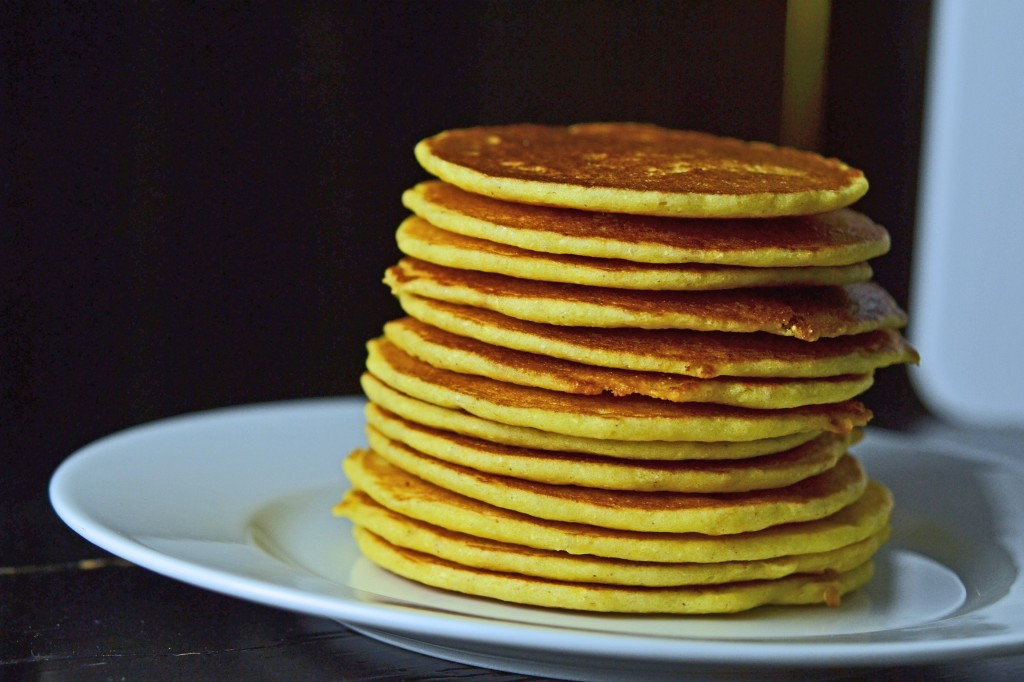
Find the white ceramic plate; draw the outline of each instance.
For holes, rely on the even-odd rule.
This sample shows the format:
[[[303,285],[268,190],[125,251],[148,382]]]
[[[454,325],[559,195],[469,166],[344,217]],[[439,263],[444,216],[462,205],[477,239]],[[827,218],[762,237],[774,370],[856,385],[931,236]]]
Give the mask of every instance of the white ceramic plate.
[[[604,616],[521,607],[429,589],[383,572],[360,557],[350,537],[348,521],[332,517],[329,509],[347,486],[339,465],[346,452],[363,444],[361,399],[336,399],[236,408],[171,419],[123,431],[81,449],[58,469],[49,487],[54,508],[71,527],[92,542],[139,565],[198,586],[274,606],[336,619],[371,637],[439,657],[521,673],[589,679],[655,678],[662,675],[746,670],[760,675],[785,669],[823,672],[827,668],[945,661],[1024,650],[1024,464],[1003,456],[873,431],[855,450],[873,476],[890,485],[897,499],[893,539],[877,560],[878,572],[867,588],[845,599],[842,607],[765,608],[726,617]]]

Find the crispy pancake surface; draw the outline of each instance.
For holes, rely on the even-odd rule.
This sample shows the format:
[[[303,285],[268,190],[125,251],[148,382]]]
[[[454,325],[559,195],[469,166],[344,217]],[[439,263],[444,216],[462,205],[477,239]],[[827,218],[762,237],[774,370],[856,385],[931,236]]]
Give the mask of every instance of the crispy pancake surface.
[[[812,377],[868,373],[897,363],[918,362],[917,354],[897,331],[889,329],[818,340],[813,343],[766,333],[739,334],[685,330],[606,329],[538,323],[517,319],[487,309],[410,295],[400,295],[399,300],[404,310],[415,319],[444,330],[497,346],[599,366],[678,374],[704,378],[720,376],[775,377]]]
[[[548,451],[587,454],[638,460],[659,460],[699,459],[714,460],[741,459],[782,452],[802,444],[820,435],[821,431],[806,431],[779,437],[741,441],[634,441],[580,437],[540,430],[535,428],[505,424],[481,418],[460,409],[443,407],[415,398],[392,388],[369,373],[364,373],[360,380],[364,391],[371,400],[366,409],[370,423],[376,418],[370,413],[383,411],[420,425],[441,429],[502,444]]]
[[[463,410],[485,419],[573,436],[643,441],[657,440],[736,441],[764,439],[811,431],[849,432],[853,427],[865,425],[872,415],[863,405],[856,401],[782,409],[762,410],[705,403],[676,403],[640,396],[575,395],[516,385],[435,368],[408,355],[387,341],[378,339],[368,343],[367,369],[376,377],[396,390],[436,405]]]
[[[836,512],[858,499],[866,488],[867,478],[857,461],[849,454],[841,458],[836,466],[823,473],[782,488],[738,493],[689,493],[604,490],[572,485],[552,485],[481,472],[430,457],[396,441],[388,441],[371,456],[380,456],[395,466],[443,488],[489,504],[544,519],[588,524],[623,530],[682,533],[697,532],[709,535],[724,535],[761,530],[774,525],[820,519]]]
[[[708,563],[639,562],[599,557],[576,555],[490,540],[448,530],[401,515],[374,502],[364,495],[348,494],[335,510],[359,526],[395,545],[475,568],[567,581],[654,587],[693,585],[710,585],[752,580],[772,580],[798,573],[842,572],[852,569],[869,560],[890,534],[888,527],[863,540],[837,549],[819,553],[808,553],[760,560]]]
[[[736,492],[784,487],[834,467],[852,441],[859,439],[859,431],[846,435],[824,434],[806,443],[781,453],[737,460],[637,460],[554,452],[504,445],[428,427],[379,411],[368,412],[368,438],[371,448],[380,451],[389,447],[389,441],[400,442],[422,453],[451,463],[485,472],[556,485],[577,485],[604,489],[687,492]]]
[[[522,604],[599,612],[696,614],[737,612],[768,604],[788,605],[830,603],[868,581],[873,573],[872,563],[867,562],[845,573],[832,572],[797,574],[774,580],[744,581],[711,586],[657,587],[629,586],[552,580],[519,574],[474,568],[394,545],[366,530],[356,526],[355,536],[361,551],[374,562],[401,576],[435,587]]]
[[[672,216],[765,216],[819,213],[853,203],[868,190],[864,174],[838,161],[810,153],[705,134],[634,123],[592,123],[563,128],[527,124],[446,131],[418,143],[414,154],[426,170],[450,183],[479,194],[530,204],[549,204],[592,210]]]
[[[585,395],[611,394],[616,396],[641,395],[677,402],[707,402],[763,409],[776,409],[849,400],[871,387],[873,377],[868,374],[805,379],[721,377],[706,379],[674,374],[645,372],[597,367],[542,355],[510,350],[446,332],[408,317],[387,323],[384,328],[386,338],[405,352],[435,367],[460,373],[478,375],[509,383]]]
[[[838,287],[755,288],[721,291],[638,291],[526,280],[500,275],[443,267],[406,257],[386,271],[385,281],[396,295],[414,295],[487,309],[518,319],[556,325],[615,328],[674,329],[735,332],[766,332],[811,341],[824,337],[858,334],[879,329],[903,327],[907,317],[888,293],[872,281]]]
[[[468,535],[544,549],[646,562],[716,562],[757,560],[795,554],[825,552],[861,541],[879,532],[887,525],[893,506],[891,495],[882,484],[869,480],[864,495],[832,515],[817,520],[777,525],[759,531],[727,535],[711,535],[700,533],[657,533],[604,528],[588,523],[570,523],[543,519],[488,504],[435,485],[394,466],[368,450],[358,450],[344,460],[345,471],[357,490],[356,495],[366,496],[380,505],[405,516]]]
[[[502,201],[464,191],[443,182],[427,181],[404,192],[403,204],[427,223],[450,232],[541,253],[617,259],[650,264],[711,264],[766,268],[852,265],[885,254],[891,246],[887,230],[851,208],[811,215],[753,219],[695,218],[677,219],[535,206]]]
[[[661,263],[640,263],[619,258],[602,258],[541,253],[439,229],[416,217],[404,220],[395,235],[401,252],[423,261],[444,266],[499,274],[526,279],[580,284],[590,286],[646,290],[707,290],[752,287],[810,285],[842,285],[870,280],[872,273],[871,266],[864,262],[841,266],[773,267],[749,267],[700,263],[669,264]]]

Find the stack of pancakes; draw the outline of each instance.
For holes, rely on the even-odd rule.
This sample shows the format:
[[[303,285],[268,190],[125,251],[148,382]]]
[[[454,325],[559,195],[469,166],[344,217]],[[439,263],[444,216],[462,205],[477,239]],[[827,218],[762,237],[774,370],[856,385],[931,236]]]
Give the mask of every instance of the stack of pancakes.
[[[436,587],[524,604],[612,612],[722,613],[768,604],[839,603],[840,596],[870,579],[872,556],[888,537],[892,500],[847,451],[872,415],[855,397],[871,385],[874,370],[918,358],[899,332],[907,317],[872,277],[867,261],[888,251],[888,234],[866,217],[846,208],[868,189],[862,173],[835,160],[787,149],[637,124],[591,124],[562,128],[525,125],[448,131],[419,143],[415,156],[437,178],[408,190],[402,199],[412,213],[396,234],[404,257],[385,277],[408,316],[385,324],[383,337],[371,341],[365,376],[369,449],[353,452],[344,465],[354,487],[334,511],[353,520],[358,544],[368,559],[397,574]]]

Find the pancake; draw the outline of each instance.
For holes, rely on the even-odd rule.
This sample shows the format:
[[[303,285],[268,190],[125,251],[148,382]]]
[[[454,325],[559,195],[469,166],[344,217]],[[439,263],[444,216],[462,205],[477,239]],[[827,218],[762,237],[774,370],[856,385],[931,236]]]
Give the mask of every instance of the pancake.
[[[825,552],[858,542],[882,530],[888,522],[893,504],[890,492],[878,482],[869,481],[862,497],[835,513],[819,520],[777,525],[755,532],[716,536],[699,533],[649,533],[603,528],[587,523],[572,523],[544,520],[484,503],[442,488],[410,474],[367,451],[356,451],[344,460],[344,470],[359,495],[365,495],[377,503],[402,515],[448,529],[478,537],[577,555],[584,554],[648,562],[717,562],[757,560],[796,554]]]
[[[415,147],[416,158],[427,171],[470,192],[530,204],[550,204],[581,209],[656,215],[703,217],[802,215],[820,213],[854,203],[869,188],[863,173],[838,161],[807,152],[688,131],[679,131],[636,123],[593,123],[562,127],[527,125],[481,127],[446,131],[422,141]]]
[[[810,431],[849,432],[854,426],[863,426],[871,417],[870,411],[857,401],[772,410],[760,410],[705,403],[676,403],[640,396],[583,396],[503,383],[486,378],[437,369],[408,355],[386,340],[378,339],[368,342],[367,369],[377,378],[397,390],[435,405],[463,410],[488,420],[575,436],[643,441],[658,440],[691,440],[695,441],[754,440]]]
[[[872,415],[856,398],[872,385],[874,370],[918,358],[899,332],[908,317],[873,277],[869,260],[890,249],[887,230],[848,207],[868,189],[861,171],[813,153],[642,124],[600,123],[562,128],[528,125],[453,130],[422,140],[415,149],[420,165],[438,177],[404,192],[403,202],[412,212],[395,234],[404,257],[383,277],[409,316],[386,323],[383,336],[366,343],[367,448],[351,453],[343,465],[353,487],[333,511],[350,519],[361,552],[380,567],[425,585],[527,605],[621,613],[732,613],[765,604],[830,604],[871,578],[871,558],[888,537],[892,498],[883,485],[871,481],[848,449]]]
[[[854,398],[872,385],[871,374],[804,379],[722,377],[703,379],[674,374],[645,372],[597,367],[540,355],[510,350],[446,332],[410,318],[388,322],[384,328],[386,338],[405,352],[435,367],[465,374],[472,374],[510,383],[584,395],[610,394],[620,396],[637,394],[676,402],[708,402],[754,408],[774,409],[845,401]]]
[[[350,493],[337,507],[337,513],[350,519],[354,524],[395,545],[475,568],[533,576],[555,580],[655,587],[690,585],[710,585],[752,580],[773,580],[797,573],[843,572],[852,569],[870,559],[891,533],[888,527],[859,542],[827,552],[802,554],[762,560],[714,563],[686,563],[640,562],[598,557],[574,555],[490,540],[448,530],[403,516],[377,504],[367,497]]]
[[[711,535],[726,535],[760,530],[774,525],[819,519],[834,513],[853,502],[863,494],[868,479],[857,462],[851,455],[844,455],[835,466],[825,472],[783,488],[739,493],[690,493],[605,490],[571,485],[552,485],[481,472],[431,457],[390,439],[369,456],[381,456],[393,465],[440,487],[488,504],[548,520],[582,523],[623,530],[682,533],[695,532]]]
[[[432,225],[447,231],[536,252],[632,261],[653,264],[710,264],[768,268],[785,268],[819,266],[849,266],[885,254],[890,247],[889,233],[864,215],[848,209],[806,216],[763,219],[677,219],[533,206],[502,201],[464,191],[443,182],[426,181],[404,192],[402,200],[408,209]]]
[[[833,287],[752,288],[720,291],[640,291],[534,281],[439,266],[408,257],[386,271],[385,281],[396,295],[410,294],[492,310],[519,319],[555,325],[739,332],[765,332],[812,341],[818,338],[857,334],[884,328],[897,328],[906,324],[906,315],[883,288],[872,282]]]
[[[389,440],[397,441],[425,454],[451,463],[485,472],[554,485],[576,485],[595,488],[642,491],[701,492],[741,492],[787,486],[831,468],[845,452],[851,441],[859,439],[859,431],[845,436],[825,434],[807,443],[781,453],[739,460],[634,460],[545,451],[498,444],[416,424],[376,410],[368,415],[367,437],[370,447],[378,452],[387,448]]]
[[[396,236],[399,248],[405,254],[436,265],[494,273],[528,279],[603,287],[648,290],[705,290],[788,285],[841,285],[870,280],[872,268],[865,262],[833,267],[748,267],[699,263],[675,264],[641,263],[615,258],[595,258],[584,256],[548,254],[466,236],[436,228],[420,218],[410,217],[399,226]]]
[[[801,432],[780,437],[746,441],[724,441],[710,442],[688,441],[632,441],[584,438],[544,431],[528,427],[509,425],[480,418],[461,410],[442,407],[414,398],[391,388],[369,373],[364,373],[361,379],[362,388],[371,402],[366,405],[368,420],[373,421],[375,412],[389,413],[415,423],[507,445],[559,452],[571,452],[638,460],[708,459],[713,460],[740,459],[781,452],[811,440],[821,434],[815,431]]]
[[[558,581],[513,573],[483,570],[440,559],[434,556],[395,546],[366,530],[356,527],[354,533],[359,548],[371,561],[398,575],[424,584],[467,594],[534,606],[605,612],[698,614],[739,612],[763,605],[827,604],[838,607],[840,597],[867,582],[874,569],[869,561],[845,573],[797,574],[775,580],[746,581],[712,586],[658,587],[607,585],[595,583]]]
[[[822,339],[810,344],[797,339],[762,333],[739,334],[677,330],[600,329],[543,324],[520,320],[485,309],[410,295],[400,295],[399,300],[404,310],[415,319],[444,330],[497,346],[599,366],[712,378],[720,375],[773,378],[813,377],[871,373],[877,369],[904,362],[918,362],[917,354],[896,330],[880,330],[856,335]]]

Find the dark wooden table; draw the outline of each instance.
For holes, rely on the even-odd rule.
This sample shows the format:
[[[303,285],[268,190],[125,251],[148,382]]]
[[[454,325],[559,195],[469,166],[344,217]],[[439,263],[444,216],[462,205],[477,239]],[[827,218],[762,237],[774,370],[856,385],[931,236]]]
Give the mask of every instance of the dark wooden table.
[[[16,508],[5,507],[0,515],[0,680],[382,680],[445,679],[461,678],[521,680],[523,676],[499,673],[447,662],[385,645],[357,634],[334,621],[284,611],[235,599],[179,582],[116,558],[78,537],[59,520],[42,494]]]
[[[235,599],[180,583],[120,560],[76,536],[52,512],[44,490],[24,491],[0,505],[0,680],[387,680],[461,679],[522,680],[523,676],[480,669],[412,653],[367,639],[330,620],[287,612]],[[1024,678],[1024,653],[1014,656],[936,666],[834,671],[834,679],[927,680],[986,680],[1016,682]],[[750,679],[764,679],[757,671],[748,671]]]

